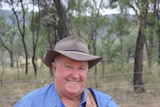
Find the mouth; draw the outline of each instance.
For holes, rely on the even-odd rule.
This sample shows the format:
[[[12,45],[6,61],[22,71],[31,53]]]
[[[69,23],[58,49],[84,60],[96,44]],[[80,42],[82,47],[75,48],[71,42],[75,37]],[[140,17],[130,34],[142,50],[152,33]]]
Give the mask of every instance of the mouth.
[[[68,82],[72,84],[76,84],[80,82],[80,81],[68,80]]]

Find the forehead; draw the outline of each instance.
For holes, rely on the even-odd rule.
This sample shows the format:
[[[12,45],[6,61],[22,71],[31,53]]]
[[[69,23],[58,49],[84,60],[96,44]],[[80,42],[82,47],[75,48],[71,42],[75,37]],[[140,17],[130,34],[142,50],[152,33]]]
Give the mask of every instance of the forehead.
[[[88,64],[88,61],[80,61],[74,60],[63,55],[59,54],[57,57],[56,55],[55,62],[71,62],[82,63],[86,64],[84,63]]]

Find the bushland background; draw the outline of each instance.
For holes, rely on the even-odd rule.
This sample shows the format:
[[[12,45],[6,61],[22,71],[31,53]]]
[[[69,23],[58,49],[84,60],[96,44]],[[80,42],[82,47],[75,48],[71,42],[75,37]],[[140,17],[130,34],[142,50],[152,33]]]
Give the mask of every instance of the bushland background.
[[[0,91],[0,105],[3,107],[11,107],[23,96],[28,92],[35,89],[46,85],[53,82],[52,73],[43,63],[42,59],[45,52],[46,48],[53,49],[56,42],[67,36],[74,35],[80,36],[85,39],[89,46],[90,53],[102,56],[104,60],[88,72],[88,78],[87,87],[93,87],[109,94],[116,100],[120,107],[143,107],[141,106],[150,107],[156,107],[160,106],[160,90],[159,92],[160,84],[160,70],[159,66],[160,62],[160,13],[159,15],[160,7],[160,0],[154,0],[153,1],[147,0],[143,1],[135,0],[111,0],[107,3],[106,0],[71,0],[67,1],[61,0],[19,0],[15,1],[11,0],[1,0],[0,5],[0,65],[0,80],[1,84]],[[116,9],[117,14],[106,14],[113,9]],[[4,5],[8,7],[8,10],[3,10]]]
[[[153,71],[149,71],[147,68],[143,74],[143,79],[145,84],[144,86],[146,90],[145,92],[141,93],[135,93],[134,90],[132,83],[133,73],[132,68],[133,70],[133,64],[127,64],[123,67],[118,68],[117,64],[106,65],[106,69],[104,74],[101,69],[101,64],[99,64],[98,76],[97,77],[98,87],[95,87],[95,78],[94,73],[92,68],[88,73],[88,80],[86,88],[87,87],[93,87],[112,96],[115,100],[118,103],[119,107],[159,107],[160,103],[160,79],[159,81],[160,72],[159,74],[160,67],[156,65],[155,64],[152,70]],[[5,67],[5,71],[3,79],[3,86],[1,86],[0,91],[0,101],[1,107],[13,107],[16,102],[27,93],[40,87],[45,86],[53,82],[53,78],[49,73],[49,69],[44,65],[43,67],[39,68],[38,69],[38,73],[36,77],[35,77],[33,72],[33,68],[30,68],[29,71],[30,73],[26,76],[23,70],[19,72],[20,74],[19,79],[18,81],[18,70],[15,68],[13,69],[9,67]]]

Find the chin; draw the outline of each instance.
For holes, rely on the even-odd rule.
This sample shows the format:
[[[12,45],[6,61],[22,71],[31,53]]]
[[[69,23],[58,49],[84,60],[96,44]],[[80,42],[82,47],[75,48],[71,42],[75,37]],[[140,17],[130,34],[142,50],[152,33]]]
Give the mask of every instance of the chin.
[[[80,89],[76,89],[70,88],[68,90],[67,88],[67,92],[70,94],[75,94],[80,93],[84,90]]]

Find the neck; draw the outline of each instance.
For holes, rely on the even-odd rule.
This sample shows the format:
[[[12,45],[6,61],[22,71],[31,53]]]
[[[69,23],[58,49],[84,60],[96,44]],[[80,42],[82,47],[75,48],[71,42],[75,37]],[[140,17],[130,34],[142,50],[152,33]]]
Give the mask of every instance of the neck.
[[[65,106],[66,107],[79,107],[80,106],[81,98],[81,94],[77,95],[67,94],[66,93],[62,94],[57,90],[58,93],[62,101]]]
[[[60,96],[63,103],[64,103],[65,107],[79,107],[80,105],[81,99],[81,95],[80,97],[76,97],[72,98],[74,97],[70,98],[72,97],[68,98],[63,96]]]

